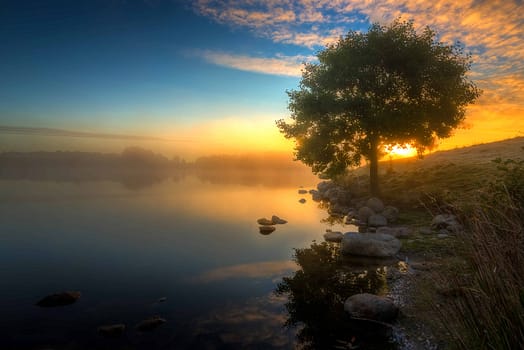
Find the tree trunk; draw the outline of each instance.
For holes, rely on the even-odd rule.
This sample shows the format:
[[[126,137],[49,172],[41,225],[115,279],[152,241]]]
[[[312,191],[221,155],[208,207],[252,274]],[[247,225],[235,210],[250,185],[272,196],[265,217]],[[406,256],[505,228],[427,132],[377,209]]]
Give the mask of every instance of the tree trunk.
[[[378,172],[378,143],[376,139],[372,139],[370,143],[370,155],[369,159],[370,163],[370,192],[372,196],[380,197],[379,177]]]

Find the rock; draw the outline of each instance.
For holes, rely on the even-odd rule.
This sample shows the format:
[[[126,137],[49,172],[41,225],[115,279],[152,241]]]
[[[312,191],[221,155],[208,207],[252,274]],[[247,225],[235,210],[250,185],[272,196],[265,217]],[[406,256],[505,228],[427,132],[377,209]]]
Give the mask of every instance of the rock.
[[[335,231],[328,231],[323,235],[325,240],[329,242],[337,242],[335,243],[341,242],[343,238],[343,234],[341,232]]]
[[[166,297],[162,297],[158,299],[157,302],[158,303],[162,303],[166,301],[168,299]]]
[[[438,235],[437,233],[437,238],[447,238],[449,235],[450,234],[440,233]]]
[[[342,254],[373,257],[391,257],[398,253],[402,243],[396,238],[390,235],[377,233],[363,233],[349,232],[344,234],[342,241],[341,250]]]
[[[368,218],[375,213],[372,209],[366,206],[362,206],[358,211],[358,219],[363,222],[368,222]]]
[[[455,215],[449,214],[439,214],[434,217],[431,224],[431,227],[435,229],[446,229],[451,232],[458,232],[462,230],[462,226],[458,221]]]
[[[412,229],[406,226],[391,227],[383,226],[384,227],[379,227],[376,232],[378,233],[391,235],[397,238],[405,238],[409,237],[412,233]]]
[[[330,207],[329,210],[330,214],[335,214],[342,217],[346,215],[344,214],[350,209],[342,204],[336,203]]]
[[[312,199],[313,201],[317,201],[317,202],[322,200],[322,197],[319,191],[313,190],[311,190],[310,193],[312,195]]]
[[[274,226],[270,226],[269,225],[265,226],[260,226],[259,228],[259,232],[264,235],[267,235],[273,232],[276,228]]]
[[[368,225],[374,227],[387,226],[387,220],[383,215],[379,214],[372,214],[368,219]]]
[[[106,325],[98,327],[98,333],[106,337],[118,337],[122,335],[126,328],[125,324],[113,324],[111,325]]]
[[[353,219],[359,218],[358,217],[358,210],[357,212],[354,208],[350,208],[347,213],[348,214],[346,214],[348,218]]]
[[[299,189],[298,192],[298,194],[306,194],[309,192],[307,190],[303,189]]]
[[[299,203],[303,204],[306,203],[306,199],[302,198],[300,200],[299,198]]]
[[[160,317],[156,316],[155,316],[148,319],[142,321],[136,325],[136,329],[143,332],[146,331],[151,331],[157,328],[163,324],[166,323],[166,320]]]
[[[42,307],[55,307],[69,305],[74,303],[80,298],[81,294],[79,291],[66,291],[49,295],[40,300],[36,305]]]
[[[353,318],[360,318],[384,322],[390,322],[396,319],[399,311],[398,307],[391,301],[387,298],[366,293],[358,294],[349,297],[344,304],[344,310]]]
[[[261,225],[274,225],[273,221],[271,220],[269,220],[265,218],[261,218],[257,220],[257,223]]]
[[[396,207],[390,206],[386,206],[382,212],[381,213],[388,221],[389,223],[393,223],[397,220],[399,215],[399,211]]]
[[[287,222],[286,220],[282,219],[275,215],[273,215],[271,219],[272,223],[275,224],[286,224]]]
[[[318,184],[317,183],[317,188],[321,195],[322,195],[331,188],[336,186],[336,184],[330,181],[323,181]]]
[[[420,227],[418,230],[419,233],[424,235],[428,235],[433,233],[432,229],[429,227]]]
[[[375,213],[379,213],[383,211],[384,209],[384,205],[382,201],[378,198],[374,197],[370,198],[366,201],[366,206],[372,209]]]

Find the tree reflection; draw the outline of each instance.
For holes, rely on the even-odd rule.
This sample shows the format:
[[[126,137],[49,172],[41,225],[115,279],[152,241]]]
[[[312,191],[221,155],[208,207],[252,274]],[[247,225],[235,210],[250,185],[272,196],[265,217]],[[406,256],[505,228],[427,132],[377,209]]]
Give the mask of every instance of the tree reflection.
[[[343,306],[345,300],[353,294],[362,293],[384,294],[386,287],[386,267],[382,266],[370,270],[354,269],[348,261],[339,257],[339,244],[326,242],[320,243],[313,243],[309,248],[295,249],[294,259],[301,268],[290,277],[284,277],[277,287],[275,292],[279,295],[285,295],[289,298],[286,304],[288,315],[286,327],[299,326],[297,339],[302,349],[314,349],[350,348],[357,343],[361,345],[365,343],[366,349],[381,349],[394,348],[384,339],[374,336],[375,339],[369,339],[361,328],[345,314]],[[377,339],[381,344],[373,344]]]

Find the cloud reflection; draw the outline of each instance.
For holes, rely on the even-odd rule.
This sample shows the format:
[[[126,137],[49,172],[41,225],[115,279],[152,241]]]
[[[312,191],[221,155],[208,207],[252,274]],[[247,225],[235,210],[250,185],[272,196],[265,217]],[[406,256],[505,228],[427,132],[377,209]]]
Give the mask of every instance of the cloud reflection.
[[[194,278],[191,282],[200,283],[206,283],[220,281],[235,278],[274,278],[283,276],[297,270],[296,262],[284,260],[285,261],[279,261],[259,262],[246,264],[242,264],[218,268],[207,271]]]

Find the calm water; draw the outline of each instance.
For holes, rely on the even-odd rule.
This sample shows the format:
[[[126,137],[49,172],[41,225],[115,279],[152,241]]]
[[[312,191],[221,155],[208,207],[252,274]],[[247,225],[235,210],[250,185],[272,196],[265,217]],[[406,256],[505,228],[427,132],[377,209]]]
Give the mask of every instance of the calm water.
[[[314,240],[321,241],[326,228],[346,230],[349,229],[320,222],[328,215],[305,195],[298,195],[299,186],[312,189],[318,181],[314,177],[292,175],[286,178],[279,174],[265,181],[247,176],[205,178],[188,175],[132,185],[110,181],[60,181],[0,180],[0,310],[0,349],[98,349],[272,348],[290,349],[296,346],[296,329],[283,327],[288,315],[284,306],[285,297],[273,293],[278,282],[299,268],[292,260],[294,248],[308,248]],[[57,308],[40,308],[33,305],[45,295],[66,290],[79,290],[83,295],[75,304]],[[256,219],[275,214],[289,221],[268,236],[259,234]],[[106,339],[97,334],[97,326],[124,322],[128,328],[122,338]],[[167,323],[150,333],[139,333],[133,327],[142,320],[155,315],[165,318]],[[304,205],[297,201],[302,197],[309,199]]]

